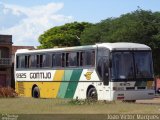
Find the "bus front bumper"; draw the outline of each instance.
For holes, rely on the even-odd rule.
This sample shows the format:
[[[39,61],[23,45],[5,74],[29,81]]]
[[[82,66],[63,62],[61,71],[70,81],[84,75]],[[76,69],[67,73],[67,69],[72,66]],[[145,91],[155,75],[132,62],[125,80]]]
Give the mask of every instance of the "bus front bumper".
[[[137,90],[135,91],[111,91],[111,100],[138,100],[153,99],[155,96],[155,90]]]

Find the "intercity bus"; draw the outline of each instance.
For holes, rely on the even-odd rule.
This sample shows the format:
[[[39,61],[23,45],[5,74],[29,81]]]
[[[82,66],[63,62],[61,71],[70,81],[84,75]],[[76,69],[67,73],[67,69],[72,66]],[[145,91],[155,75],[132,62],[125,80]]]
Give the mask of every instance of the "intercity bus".
[[[144,99],[150,99],[154,98],[155,93],[154,86],[153,65],[152,60],[152,55],[151,48],[143,44],[133,43],[123,43],[101,43],[93,45],[73,47],[59,48],[48,49],[32,50],[22,49],[17,51],[15,56],[15,74],[16,92],[21,96],[31,97],[38,98],[62,98],[83,99],[106,100],[110,101],[115,100],[134,101]]]

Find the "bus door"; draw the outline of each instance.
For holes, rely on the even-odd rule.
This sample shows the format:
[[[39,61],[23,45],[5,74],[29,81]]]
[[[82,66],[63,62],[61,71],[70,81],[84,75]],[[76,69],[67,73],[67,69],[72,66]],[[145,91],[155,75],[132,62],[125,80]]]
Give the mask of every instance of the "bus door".
[[[103,83],[104,87],[105,86],[103,90],[105,95],[106,99],[109,99],[110,97],[110,91],[109,76],[110,72],[109,71],[109,50],[108,50],[105,48],[98,48],[97,57],[97,71],[99,78]]]

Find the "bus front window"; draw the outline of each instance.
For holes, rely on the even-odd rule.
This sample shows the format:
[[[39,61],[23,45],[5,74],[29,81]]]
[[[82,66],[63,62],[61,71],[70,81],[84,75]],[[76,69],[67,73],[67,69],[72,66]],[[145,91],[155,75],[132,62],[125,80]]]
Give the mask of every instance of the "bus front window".
[[[134,76],[134,67],[133,58],[133,54],[130,52],[113,52],[112,57],[112,79],[132,79]]]
[[[136,79],[137,78],[150,78],[154,77],[152,75],[152,70],[153,72],[152,67],[152,59],[151,52],[134,52],[135,64]]]

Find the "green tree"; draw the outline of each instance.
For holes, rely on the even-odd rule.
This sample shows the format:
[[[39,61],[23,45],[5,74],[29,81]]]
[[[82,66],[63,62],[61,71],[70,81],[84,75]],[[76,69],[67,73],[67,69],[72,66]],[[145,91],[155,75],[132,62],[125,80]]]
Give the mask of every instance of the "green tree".
[[[160,74],[160,61],[159,63],[160,58],[159,54],[160,48],[160,12],[158,12],[146,11],[139,8],[139,9],[130,13],[124,14],[117,18],[109,18],[98,23],[94,24],[84,22],[80,23],[77,22],[71,23],[66,24],[62,26],[54,27],[48,30],[41,35],[40,34],[39,40],[40,44],[39,48],[51,48],[55,46],[69,46],[86,45],[93,44],[101,42],[133,42],[140,43],[148,45],[152,48],[153,52],[154,65],[154,69],[156,74]]]
[[[160,45],[160,21],[160,13],[158,12],[156,12],[154,13],[150,11],[146,11],[139,9],[135,11],[134,12],[122,15],[118,18],[111,18],[104,20],[89,28],[84,30],[84,31],[81,35],[81,43],[84,44],[92,44],[98,42],[134,42],[143,43],[148,45],[153,48],[158,48]]]
[[[41,35],[40,35],[39,39],[38,39],[41,45],[37,48],[53,48],[55,46],[76,46],[80,45],[80,37],[81,33],[85,30],[84,29],[89,27],[93,25],[91,23],[83,22],[80,23],[76,22],[72,22],[74,23],[70,23],[60,26],[54,27],[46,31]]]
[[[98,42],[133,42],[140,43],[148,45],[152,48],[153,52],[154,65],[154,69],[156,74],[160,74],[160,61],[159,63],[160,58],[159,54],[160,46],[160,12],[144,11],[146,10],[143,10],[139,9],[131,13],[124,14],[117,18],[110,18],[102,21],[89,28],[85,29],[81,35],[81,44],[85,45],[88,44],[94,44]]]

